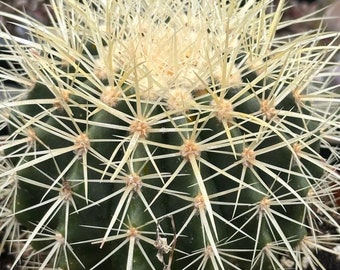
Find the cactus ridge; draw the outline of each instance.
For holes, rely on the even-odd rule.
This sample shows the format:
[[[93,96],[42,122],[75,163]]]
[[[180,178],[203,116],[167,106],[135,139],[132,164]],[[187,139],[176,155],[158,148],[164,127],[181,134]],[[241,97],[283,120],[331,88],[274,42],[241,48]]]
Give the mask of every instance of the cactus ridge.
[[[198,1],[85,1],[81,4],[70,0],[51,1],[55,26],[38,28],[35,21],[28,27],[36,41],[23,43],[19,40],[11,40],[25,72],[20,79],[28,88],[19,96],[6,100],[1,107],[1,120],[9,127],[9,134],[0,146],[3,153],[0,175],[3,190],[12,192],[2,204],[2,209],[10,211],[7,241],[18,246],[16,264],[33,248],[25,263],[39,269],[156,269],[285,269],[280,259],[282,255],[290,257],[298,269],[302,269],[302,255],[318,244],[315,220],[321,212],[337,229],[340,225],[330,216],[336,212],[321,202],[325,197],[334,202],[333,191],[339,188],[339,177],[334,166],[320,156],[320,149],[330,145],[328,140],[340,126],[337,108],[340,98],[325,85],[315,85],[314,78],[327,64],[335,53],[334,46],[319,46],[319,41],[332,35],[317,32],[294,38],[288,43],[273,36],[282,25],[279,21],[283,0],[276,11],[271,13],[268,1],[248,1],[242,5],[236,2]],[[328,102],[328,111],[319,109],[315,104],[316,95]],[[26,240],[22,242],[17,234],[20,226],[25,226]],[[332,253],[332,243],[329,239],[324,249]],[[335,243],[340,235],[333,235]],[[1,71],[7,77],[11,74]]]

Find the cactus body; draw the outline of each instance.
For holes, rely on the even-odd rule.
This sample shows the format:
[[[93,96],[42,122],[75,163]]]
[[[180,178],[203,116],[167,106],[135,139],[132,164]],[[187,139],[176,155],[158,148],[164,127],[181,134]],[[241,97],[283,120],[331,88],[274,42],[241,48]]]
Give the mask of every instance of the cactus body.
[[[1,108],[10,114],[6,119],[10,132],[2,147],[4,160],[11,168],[1,171],[1,177],[14,182],[2,186],[15,190],[16,198],[3,206],[11,209],[17,221],[29,231],[28,237],[19,251],[16,264],[31,245],[41,257],[37,268],[73,269],[283,269],[280,259],[283,254],[291,258],[301,270],[301,249],[309,231],[314,229],[315,208],[328,216],[320,196],[332,197],[332,193],[318,194],[321,189],[339,188],[339,178],[329,164],[319,156],[320,147],[328,144],[324,137],[340,127],[338,115],[320,111],[312,106],[313,92],[312,79],[326,63],[321,59],[334,52],[331,46],[321,49],[316,45],[323,35],[308,36],[281,45],[272,35],[278,27],[278,17],[283,5],[274,13],[268,13],[267,1],[248,1],[242,5],[234,1],[227,4],[216,1],[150,1],[131,1],[131,8],[127,3],[91,1],[81,4],[66,0],[52,3],[58,24],[57,33],[32,29],[40,43],[29,43],[31,50],[20,49],[22,64],[32,85],[24,97],[9,99]],[[331,104],[340,101],[323,86],[326,90],[319,94]]]

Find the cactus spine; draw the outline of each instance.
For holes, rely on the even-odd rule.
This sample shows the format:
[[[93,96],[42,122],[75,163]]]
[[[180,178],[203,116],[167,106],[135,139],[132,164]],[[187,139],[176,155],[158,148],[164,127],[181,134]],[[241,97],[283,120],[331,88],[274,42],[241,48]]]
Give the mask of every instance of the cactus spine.
[[[275,12],[270,12],[270,1],[248,1],[242,5],[237,1],[149,1],[86,1],[82,4],[69,0],[51,2],[55,27],[46,27],[31,20],[28,27],[36,41],[8,40],[9,46],[25,71],[20,74],[2,70],[2,78],[17,79],[25,88],[19,96],[7,98],[1,106],[1,121],[9,127],[9,134],[0,145],[2,151],[1,184],[5,197],[2,201],[2,214],[6,230],[4,243],[9,243],[12,248],[19,246],[16,263],[25,258],[23,263],[41,269],[173,269],[285,269],[280,259],[283,254],[294,260],[297,269],[302,269],[302,256],[319,243],[315,221],[320,213],[334,226],[340,229],[332,215],[338,215],[334,209],[322,202],[325,198],[333,202],[332,190],[339,189],[339,178],[331,164],[320,156],[320,147],[330,147],[328,140],[335,137],[340,126],[338,113],[330,109],[338,106],[340,97],[320,81],[316,87],[315,76],[328,67],[337,47],[319,45],[320,40],[333,35],[316,32],[292,38],[288,43],[274,35],[282,25],[279,21],[283,6],[282,0]],[[330,111],[322,111],[312,105],[319,100],[325,100]],[[330,252],[339,235],[333,235],[323,249]],[[19,224],[25,228],[25,236],[20,235]],[[339,158],[338,150],[333,148],[334,157]]]

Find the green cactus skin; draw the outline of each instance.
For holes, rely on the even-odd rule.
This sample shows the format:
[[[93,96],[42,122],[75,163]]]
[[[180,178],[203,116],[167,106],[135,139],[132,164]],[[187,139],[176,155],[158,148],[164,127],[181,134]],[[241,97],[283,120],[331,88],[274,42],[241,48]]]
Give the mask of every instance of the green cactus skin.
[[[308,231],[317,232],[313,219],[317,210],[322,212],[336,228],[340,227],[327,213],[332,209],[321,202],[326,197],[332,198],[332,192],[318,194],[319,189],[339,188],[339,177],[334,172],[335,168],[319,155],[320,148],[328,144],[325,138],[340,127],[338,114],[318,111],[312,104],[314,92],[336,107],[340,99],[325,86],[323,91],[313,90],[313,78],[327,62],[323,60],[336,52],[332,46],[317,47],[317,42],[327,36],[319,33],[281,44],[273,38],[283,6],[282,0],[275,13],[268,12],[269,1],[248,1],[242,5],[234,0],[227,4],[214,1],[131,1],[131,7],[118,1],[86,1],[82,4],[66,0],[51,2],[61,33],[56,33],[45,26],[46,33],[34,28],[30,29],[40,41],[23,46],[13,40],[14,49],[20,48],[18,57],[26,72],[22,79],[33,84],[24,96],[6,100],[1,108],[1,121],[6,122],[10,132],[1,148],[3,152],[2,163],[11,165],[0,171],[1,185],[4,190],[11,189],[13,195],[1,205],[13,213],[18,225],[29,232],[19,248],[15,264],[19,265],[21,258],[35,269],[242,269],[264,270],[285,269],[280,260],[282,254],[292,258],[298,269],[302,269],[300,250],[308,237]],[[13,233],[4,242],[16,243],[23,237]],[[31,245],[35,251],[30,256],[25,255]],[[340,235],[332,235],[335,242]],[[15,226],[8,230],[19,231]],[[11,73],[2,72],[7,78]],[[39,262],[33,264],[39,254]]]

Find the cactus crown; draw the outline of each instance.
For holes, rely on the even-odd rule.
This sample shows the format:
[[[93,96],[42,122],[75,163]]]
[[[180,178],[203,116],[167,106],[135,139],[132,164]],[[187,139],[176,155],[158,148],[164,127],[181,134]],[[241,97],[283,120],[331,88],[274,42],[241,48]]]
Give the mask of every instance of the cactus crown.
[[[1,186],[4,197],[1,202],[1,215],[4,233],[3,245],[8,244],[17,255],[15,262],[38,269],[108,269],[113,266],[119,269],[256,269],[284,269],[281,256],[291,257],[297,269],[302,269],[302,254],[314,265],[321,263],[312,260],[311,250],[324,244],[321,248],[335,254],[332,248],[339,239],[338,233],[326,240],[319,236],[317,222],[321,213],[329,223],[339,229],[334,206],[323,204],[324,199],[334,204],[333,191],[339,188],[339,178],[331,159],[339,158],[339,151],[330,144],[338,141],[340,96],[328,85],[331,72],[322,77],[322,71],[331,69],[337,46],[321,45],[322,40],[335,36],[317,31],[287,38],[278,36],[276,32],[289,23],[280,22],[284,0],[273,12],[270,1],[195,1],[172,0],[166,1],[95,1],[51,0],[52,26],[43,26],[30,18],[15,18],[25,23],[33,41],[27,41],[1,34],[13,56],[11,60],[21,65],[22,70],[1,70],[2,85],[11,80],[20,83],[19,95],[13,96],[6,85],[5,100],[0,108],[1,125],[8,125],[9,133],[1,142]],[[320,154],[320,148],[332,148],[332,157],[325,161]]]

